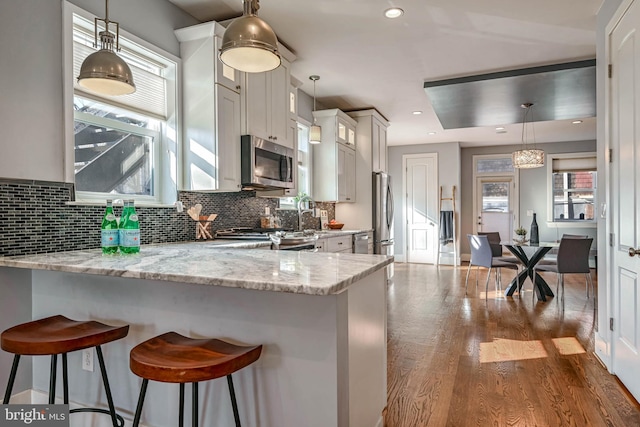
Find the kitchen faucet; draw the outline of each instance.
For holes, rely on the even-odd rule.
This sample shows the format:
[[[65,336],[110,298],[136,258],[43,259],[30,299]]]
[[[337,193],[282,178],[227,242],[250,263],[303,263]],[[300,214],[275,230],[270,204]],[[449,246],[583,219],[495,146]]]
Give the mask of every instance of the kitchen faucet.
[[[303,231],[303,222],[302,215],[306,212],[311,212],[314,217],[315,215],[315,206],[316,206],[315,202],[311,197],[307,195],[302,195],[298,201],[297,207],[298,213],[298,221],[299,231]],[[305,201],[309,201],[310,209],[302,209],[302,205]],[[311,209],[311,205],[313,206]]]

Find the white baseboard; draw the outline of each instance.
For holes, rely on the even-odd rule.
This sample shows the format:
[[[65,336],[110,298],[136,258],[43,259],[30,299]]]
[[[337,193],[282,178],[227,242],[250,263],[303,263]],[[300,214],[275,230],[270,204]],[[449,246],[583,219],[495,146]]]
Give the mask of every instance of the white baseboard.
[[[112,427],[111,419],[108,415],[97,413],[74,413],[69,417],[70,423],[70,427]],[[11,404],[48,404],[48,394],[37,390],[28,390],[11,396],[10,400]],[[125,419],[125,425],[132,425],[133,419],[123,415],[116,407],[116,412]],[[76,409],[85,406],[75,402],[70,402],[69,409]],[[62,404],[64,401],[60,398],[56,398],[56,404]],[[141,423],[139,427],[152,427]]]

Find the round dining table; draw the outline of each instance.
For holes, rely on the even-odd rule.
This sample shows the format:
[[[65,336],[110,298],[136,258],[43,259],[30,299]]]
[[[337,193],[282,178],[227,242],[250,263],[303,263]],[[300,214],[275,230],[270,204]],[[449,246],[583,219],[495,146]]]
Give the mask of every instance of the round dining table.
[[[540,301],[546,301],[548,296],[553,298],[554,294],[542,276],[536,272],[534,278],[534,267],[550,250],[559,246],[558,242],[540,242],[536,244],[532,244],[528,242],[520,242],[512,240],[510,241],[501,241],[500,244],[504,246],[521,262],[524,267],[511,282],[505,291],[505,296],[512,296],[516,289],[520,292],[523,284],[527,277],[534,283],[534,289]]]

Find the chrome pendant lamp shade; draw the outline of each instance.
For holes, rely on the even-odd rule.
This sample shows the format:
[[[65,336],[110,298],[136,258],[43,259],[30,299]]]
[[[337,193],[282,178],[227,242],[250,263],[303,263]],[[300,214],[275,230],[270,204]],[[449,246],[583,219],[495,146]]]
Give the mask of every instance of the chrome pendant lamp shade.
[[[534,148],[528,148],[526,141],[526,120],[533,105],[532,103],[525,103],[520,106],[525,109],[523,117],[522,142],[522,149],[516,151],[512,153],[512,163],[515,168],[523,169],[536,168],[544,166],[544,151],[540,149],[535,148],[535,131],[533,128],[533,119],[531,119],[531,124],[534,143]]]
[[[98,32],[98,21],[103,21],[105,24],[105,30],[99,33],[100,41],[100,50],[89,55],[82,63],[78,77],[78,84],[82,87],[94,92],[106,95],[122,95],[134,93],[136,91],[131,70],[127,63],[115,53],[119,48],[118,38],[119,34],[119,24],[108,20],[108,0],[106,0],[106,11],[104,19],[95,18],[95,40],[94,44],[97,46]],[[116,28],[116,36],[109,31],[109,24],[114,24]]]
[[[316,124],[316,120],[314,116],[314,120],[309,132],[309,140],[310,144],[320,144],[322,137],[322,131],[320,126]],[[316,75],[313,75],[308,78],[314,82],[314,93],[313,98],[314,102],[313,109],[315,112],[316,108],[316,81],[320,79],[320,77]]]
[[[271,71],[280,65],[281,60],[277,47],[277,38],[272,28],[256,15],[259,8],[259,0],[244,0],[244,9],[243,16],[235,19],[225,30],[220,51],[220,60],[226,65],[243,72],[255,73]]]

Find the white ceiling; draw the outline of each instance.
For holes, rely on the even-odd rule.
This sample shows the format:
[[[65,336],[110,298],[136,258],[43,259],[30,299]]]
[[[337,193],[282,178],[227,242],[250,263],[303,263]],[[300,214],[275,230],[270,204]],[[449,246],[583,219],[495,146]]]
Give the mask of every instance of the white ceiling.
[[[521,142],[522,125],[505,125],[506,133],[497,134],[494,127],[443,130],[423,89],[423,81],[428,81],[595,58],[595,34],[596,14],[603,0],[262,0],[258,15],[272,26],[281,42],[298,56],[292,67],[292,75],[303,82],[302,91],[313,95],[313,84],[307,77],[315,73],[321,77],[316,86],[317,101],[328,108],[356,109],[374,107],[391,122],[388,135],[389,145],[460,141],[463,146],[511,144]],[[576,126],[570,120],[535,123],[536,142],[553,142],[595,139],[597,121],[593,117]],[[242,14],[242,0],[169,0],[201,21],[222,20]],[[398,19],[386,19],[382,12],[390,6],[401,7],[406,13]],[[422,115],[412,115],[415,110],[423,111]]]

